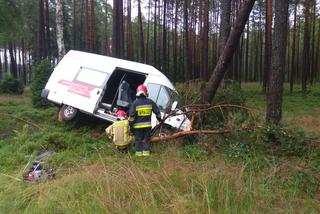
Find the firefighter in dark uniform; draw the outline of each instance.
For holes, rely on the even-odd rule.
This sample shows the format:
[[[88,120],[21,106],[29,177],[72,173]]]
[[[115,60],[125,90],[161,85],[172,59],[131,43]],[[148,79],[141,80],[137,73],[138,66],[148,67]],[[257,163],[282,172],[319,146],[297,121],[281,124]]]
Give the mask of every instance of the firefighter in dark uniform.
[[[150,143],[151,127],[152,127],[151,123],[151,119],[152,111],[156,116],[159,122],[161,120],[161,116],[160,111],[156,104],[152,100],[147,98],[148,94],[147,88],[143,85],[138,85],[136,96],[137,98],[132,104],[129,111],[129,118],[130,128],[132,132],[133,132],[135,136],[135,140],[136,156],[150,156]]]

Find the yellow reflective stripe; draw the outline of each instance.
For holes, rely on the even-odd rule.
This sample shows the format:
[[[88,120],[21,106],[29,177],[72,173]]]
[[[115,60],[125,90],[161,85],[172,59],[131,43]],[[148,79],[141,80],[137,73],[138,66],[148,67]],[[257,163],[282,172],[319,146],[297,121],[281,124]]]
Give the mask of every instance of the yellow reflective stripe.
[[[144,107],[139,106],[139,108],[137,105],[136,109],[137,111],[142,110],[152,110],[152,106]]]
[[[148,124],[134,124],[134,128],[139,128],[137,129],[142,128],[147,128],[152,127],[150,123]]]
[[[144,108],[148,108],[152,109],[152,105],[139,105],[135,107],[137,108],[135,109]]]

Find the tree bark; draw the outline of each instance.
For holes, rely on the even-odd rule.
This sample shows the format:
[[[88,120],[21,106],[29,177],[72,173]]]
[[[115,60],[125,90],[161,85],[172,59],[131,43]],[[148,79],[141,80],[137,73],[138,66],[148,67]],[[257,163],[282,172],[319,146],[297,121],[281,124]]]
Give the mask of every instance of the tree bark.
[[[72,21],[72,46],[75,50],[76,46],[76,29],[77,31],[76,24],[76,0],[72,0],[72,16],[73,14],[72,18],[73,16]]]
[[[242,4],[241,8],[237,17],[233,28],[230,34],[224,49],[214,70],[212,74],[202,95],[202,98],[205,103],[210,103],[216,92],[223,77],[227,70],[228,65],[232,59],[234,53],[239,43],[240,38],[250,14],[251,11],[256,0],[245,0]]]
[[[267,85],[271,62],[272,50],[272,17],[273,19],[272,10],[272,0],[266,0],[266,14],[265,33],[265,48],[264,63],[264,67],[263,86],[263,91],[265,94],[266,90],[266,87]]]
[[[305,0],[305,19],[304,38],[303,59],[302,66],[302,93],[305,94],[307,90],[307,80],[309,75],[310,69],[310,53],[309,55],[310,49],[310,43],[309,24],[309,0]]]
[[[184,14],[183,18],[184,26],[184,79],[186,80],[190,80],[191,72],[191,58],[190,53],[191,51],[189,47],[189,34],[188,15],[188,8],[189,2],[188,0],[184,0]]]
[[[124,41],[123,22],[123,0],[113,0],[113,13],[112,42],[112,54],[114,57],[123,58],[124,54]]]
[[[132,46],[133,42],[132,36],[132,32],[131,15],[131,0],[128,0],[127,3],[127,59],[129,60],[133,60],[133,50]]]
[[[95,51],[96,41],[95,24],[95,13],[94,9],[95,5],[94,4],[94,0],[91,0],[90,3],[90,15],[91,19],[90,22],[91,20],[90,31],[90,51],[93,52]]]
[[[18,78],[17,67],[14,51],[13,44],[10,40],[9,44],[9,48],[10,62],[10,70],[11,74],[14,78]]]
[[[90,43],[89,30],[89,5],[88,0],[85,0],[85,48],[87,52],[89,49],[90,44],[88,43]]]
[[[141,6],[141,0],[138,0],[138,15],[139,31],[139,51],[140,49],[139,56],[139,61],[141,62],[145,62],[145,55],[144,40],[143,25],[142,21]]]
[[[283,87],[285,67],[286,53],[287,36],[288,18],[288,4],[289,4],[287,0],[277,0],[275,3],[275,23],[274,32],[272,62],[271,69],[269,75],[269,79],[266,92],[267,98],[267,104],[266,121],[272,123],[277,124],[281,121],[282,113],[282,107]]]
[[[296,73],[296,67],[297,65],[295,60],[296,58],[296,38],[297,20],[297,8],[299,0],[295,0],[294,17],[293,33],[292,46],[292,52],[291,67],[290,84],[290,93],[294,92],[293,91],[293,85]]]
[[[58,60],[61,60],[62,58],[65,54],[64,35],[63,20],[63,1],[61,0],[56,0],[56,19],[57,37],[58,55]]]

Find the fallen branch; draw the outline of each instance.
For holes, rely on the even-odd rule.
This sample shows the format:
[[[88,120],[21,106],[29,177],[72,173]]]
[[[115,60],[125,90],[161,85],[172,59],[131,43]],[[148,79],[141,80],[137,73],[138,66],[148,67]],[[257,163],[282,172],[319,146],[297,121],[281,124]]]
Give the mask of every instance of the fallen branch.
[[[11,114],[5,113],[1,113],[0,111],[0,115],[8,116],[17,119],[15,120],[19,120],[28,124],[39,129],[43,131],[44,129],[38,125],[29,121],[26,120],[22,118],[17,117]]]

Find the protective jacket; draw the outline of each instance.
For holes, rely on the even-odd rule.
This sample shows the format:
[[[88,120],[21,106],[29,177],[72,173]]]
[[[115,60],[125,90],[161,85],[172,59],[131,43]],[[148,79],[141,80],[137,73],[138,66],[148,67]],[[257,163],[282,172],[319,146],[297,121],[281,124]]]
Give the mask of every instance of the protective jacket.
[[[160,111],[157,105],[150,99],[143,97],[138,97],[132,104],[130,108],[129,115],[129,121],[131,126],[135,129],[146,128],[150,128],[152,127],[151,123],[151,119],[152,111],[156,116],[159,121],[161,117]]]
[[[129,121],[127,120],[118,120],[120,121],[116,121],[111,125],[107,128],[106,129],[106,135],[112,139],[114,144],[118,147],[122,147],[126,146],[132,142],[134,141],[133,137],[130,132],[129,127]]]

